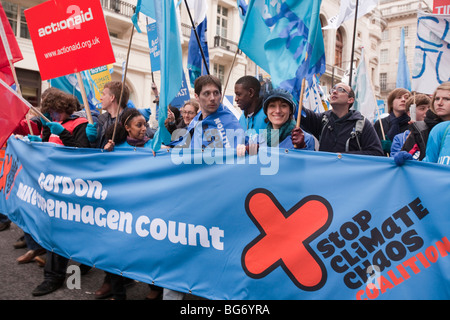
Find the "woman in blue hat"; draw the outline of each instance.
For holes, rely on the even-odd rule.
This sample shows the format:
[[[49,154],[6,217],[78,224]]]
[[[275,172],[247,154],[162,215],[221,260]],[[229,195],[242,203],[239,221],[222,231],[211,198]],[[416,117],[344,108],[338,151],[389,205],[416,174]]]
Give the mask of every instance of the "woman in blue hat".
[[[266,130],[266,137],[261,137],[260,142],[261,146],[276,147],[287,149],[294,149],[315,150],[315,141],[312,135],[303,131],[300,127],[296,127],[296,123],[293,116],[295,108],[295,104],[292,94],[283,89],[279,88],[269,92],[263,103],[264,112],[267,116],[268,123]]]

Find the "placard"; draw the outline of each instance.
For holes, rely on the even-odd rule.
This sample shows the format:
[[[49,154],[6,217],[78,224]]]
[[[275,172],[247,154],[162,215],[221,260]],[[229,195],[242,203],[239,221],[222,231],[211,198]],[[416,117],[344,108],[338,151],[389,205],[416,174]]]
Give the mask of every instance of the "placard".
[[[51,0],[24,11],[42,79],[44,80],[82,71],[116,62],[112,48],[101,4],[99,0]]]

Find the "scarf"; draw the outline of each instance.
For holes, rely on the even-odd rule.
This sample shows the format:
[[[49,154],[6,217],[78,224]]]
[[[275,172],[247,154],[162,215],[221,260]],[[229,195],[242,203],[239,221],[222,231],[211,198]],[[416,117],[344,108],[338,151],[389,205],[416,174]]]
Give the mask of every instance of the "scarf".
[[[127,143],[132,146],[137,147],[144,147],[144,145],[151,139],[148,137],[147,136],[142,139],[138,139],[132,138],[128,136],[127,137]]]
[[[291,133],[291,131],[295,128],[296,124],[295,120],[290,120],[285,123],[279,130],[273,129],[272,124],[270,121],[267,127],[267,146],[270,147],[276,147],[280,143],[286,139]],[[272,139],[276,140],[275,139],[276,135],[279,135],[279,139],[277,145],[272,145]]]
[[[223,148],[234,147],[239,143],[243,143],[245,136],[243,129],[236,117],[229,109],[221,104],[218,108],[217,111],[204,118],[202,112],[200,111],[187,127],[187,133],[179,139],[171,142],[171,146],[182,145],[189,141],[190,141],[190,147],[199,149],[209,147]],[[234,130],[234,136],[227,137],[227,130]],[[191,135],[188,141],[187,135]]]

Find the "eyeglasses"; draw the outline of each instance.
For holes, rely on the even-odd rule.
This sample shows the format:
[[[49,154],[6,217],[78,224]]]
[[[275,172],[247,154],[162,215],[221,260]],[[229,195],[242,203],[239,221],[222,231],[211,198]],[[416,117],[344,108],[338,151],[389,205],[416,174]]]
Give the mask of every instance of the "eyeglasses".
[[[181,114],[184,115],[195,115],[196,113],[192,111],[181,111]]]
[[[348,91],[341,87],[334,87],[330,89],[329,94],[331,94],[335,91],[339,92],[340,93],[348,93],[346,94],[350,95]]]

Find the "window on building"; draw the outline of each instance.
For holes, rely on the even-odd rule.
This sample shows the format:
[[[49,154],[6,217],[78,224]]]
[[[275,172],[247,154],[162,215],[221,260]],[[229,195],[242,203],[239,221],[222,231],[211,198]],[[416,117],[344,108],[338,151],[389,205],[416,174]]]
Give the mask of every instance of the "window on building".
[[[21,6],[20,11],[21,11],[20,18],[20,33],[18,36],[22,38],[31,39],[30,35],[26,21],[25,15],[24,14],[24,10],[28,8]]]
[[[388,49],[381,49],[380,52],[380,62],[381,64],[385,64],[389,62],[389,54]]]
[[[399,30],[399,37],[401,37],[402,28],[404,29],[405,37],[408,37],[409,35],[409,27],[407,26],[402,26],[404,27],[400,27]]]
[[[18,17],[17,15],[18,9],[18,5],[16,4],[11,3],[7,2],[5,2],[2,4],[6,15],[14,33],[15,34],[17,34]]]
[[[25,17],[24,12],[28,7],[4,1],[2,3],[6,15],[14,33],[18,37],[30,39],[30,36]]]
[[[29,103],[36,107],[39,105],[42,79],[39,72],[35,71],[18,68],[16,68],[16,72],[22,95]]]
[[[228,8],[218,5],[217,8],[217,15],[216,22],[217,20],[216,29],[216,35],[218,35],[224,38],[227,38],[228,26]]]
[[[386,28],[382,33],[382,40],[385,41],[389,40],[389,29]]]
[[[336,33],[335,55],[335,66],[342,68],[342,63],[343,45],[343,38],[342,34],[341,29],[338,29]]]
[[[380,90],[382,91],[386,91],[387,89],[387,73],[380,73]]]
[[[214,66],[213,71],[215,76],[219,78],[222,84],[224,83],[225,77],[225,67],[226,66],[215,63],[214,62]]]

